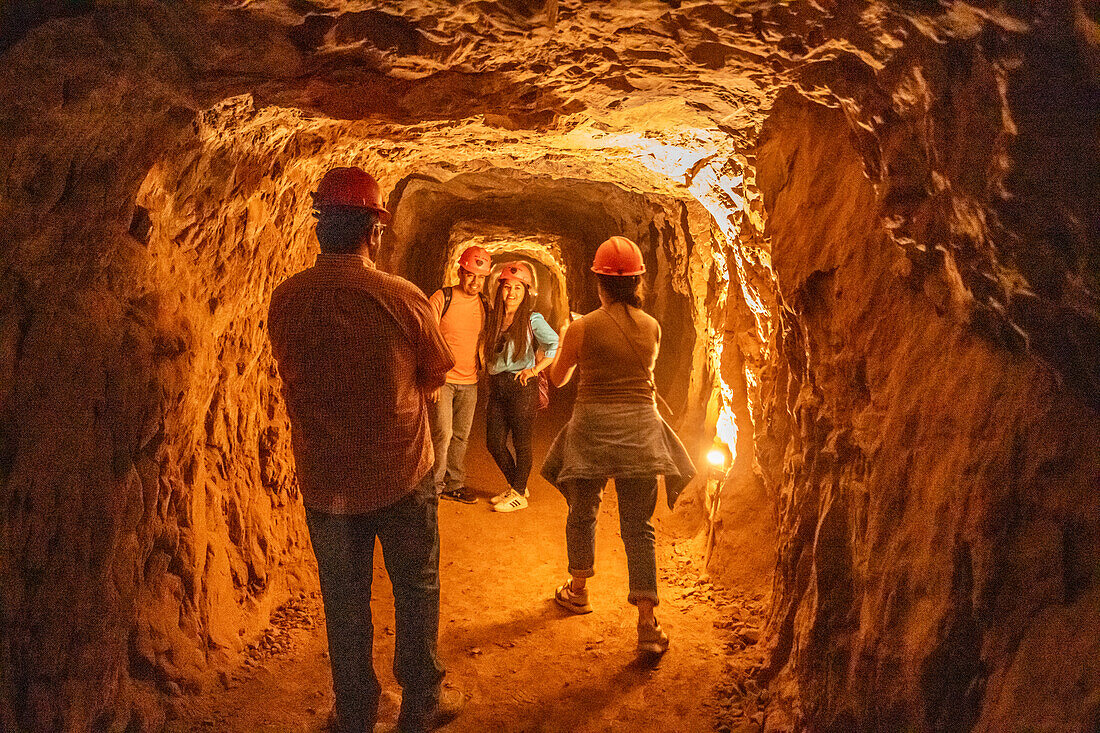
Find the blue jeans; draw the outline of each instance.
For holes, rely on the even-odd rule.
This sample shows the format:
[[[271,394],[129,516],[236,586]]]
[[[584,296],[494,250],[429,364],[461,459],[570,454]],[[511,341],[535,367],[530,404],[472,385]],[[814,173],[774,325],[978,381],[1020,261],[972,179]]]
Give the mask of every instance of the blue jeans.
[[[627,557],[629,584],[628,602],[635,604],[641,599],[652,600],[654,604],[658,604],[655,551],[655,534],[651,519],[656,506],[657,490],[657,477],[639,478],[615,478],[615,484],[618,501],[621,534]],[[602,493],[607,478],[595,479],[576,479],[568,482],[566,492],[570,511],[566,523],[566,539],[570,575],[586,578],[594,576],[595,549],[595,532]]]
[[[486,435],[487,447],[511,488],[521,495],[527,495],[527,484],[533,463],[532,452],[533,426],[538,397],[538,378],[530,379],[525,386],[519,383],[516,372],[502,372],[490,376],[486,415]],[[512,450],[507,444],[511,436]]]
[[[444,669],[436,654],[440,600],[437,498],[429,475],[407,496],[392,505],[361,515],[337,515],[306,509],[306,518],[319,572],[340,730],[355,733],[374,730],[381,688],[373,666],[373,630],[370,601],[376,536],[381,543],[385,565],[393,586],[396,622],[396,645],[393,670],[403,692],[399,723],[400,730],[420,731],[438,703]]]
[[[445,490],[463,489],[465,476],[464,461],[477,400],[477,384],[464,385],[447,383],[440,390],[438,400],[429,406],[429,413],[435,461],[434,480],[436,487],[445,486]]]

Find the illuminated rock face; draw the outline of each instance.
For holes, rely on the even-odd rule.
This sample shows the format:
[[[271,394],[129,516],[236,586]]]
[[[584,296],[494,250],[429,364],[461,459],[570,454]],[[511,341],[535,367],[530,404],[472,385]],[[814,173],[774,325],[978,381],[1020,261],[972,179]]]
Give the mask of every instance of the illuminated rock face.
[[[871,76],[863,64],[822,64],[797,76],[834,91],[835,97],[787,89],[777,96],[757,144],[757,180],[766,201],[773,270],[783,306],[775,359],[764,371],[765,434],[757,423],[757,446],[766,481],[778,493],[780,546],[769,636],[779,685],[796,689],[802,714],[825,729],[1094,730],[1100,721],[1096,656],[1100,649],[1100,523],[1097,354],[1097,210],[1072,190],[1078,186],[1095,194],[1099,172],[1095,143],[1098,79],[1084,17],[1054,6],[984,22],[961,6],[933,17]],[[1071,98],[1091,99],[1091,105],[1064,104]]]
[[[821,3],[455,2],[386,0],[365,11],[266,2],[235,10],[213,4],[105,8],[51,20],[51,3],[6,4],[0,19],[0,449],[0,729],[156,728],[165,694],[198,689],[266,620],[267,609],[312,578],[278,385],[263,335],[270,289],[314,255],[307,195],[326,166],[356,162],[379,176],[399,214],[382,261],[431,288],[472,221],[531,235],[562,261],[570,303],[593,304],[583,265],[604,235],[624,232],[640,241],[653,268],[653,307],[667,330],[658,382],[679,409],[686,437],[707,440],[715,428],[737,453],[722,499],[712,573],[734,584],[760,583],[774,567],[769,668],[778,695],[806,725],[824,730],[1096,727],[1100,630],[1098,287],[1097,20],[1084,3]]]
[[[760,178],[769,207],[775,273],[787,307],[775,370],[766,377],[777,389],[767,398],[770,435],[758,439],[764,454],[784,457],[768,468],[779,495],[781,546],[771,621],[773,663],[795,682],[805,715],[835,729],[858,727],[1005,730],[1023,722],[1041,730],[1067,719],[1083,726],[1098,710],[1073,690],[1096,687],[1092,658],[1100,643],[1100,631],[1089,621],[1100,609],[1096,585],[1097,538],[1098,420],[1079,395],[1066,393],[1043,365],[994,345],[930,299],[903,252],[868,212],[880,215],[885,204],[869,180],[842,114],[790,95],[782,97],[767,124],[758,160],[762,171],[785,172]],[[829,169],[827,181],[814,174]]]

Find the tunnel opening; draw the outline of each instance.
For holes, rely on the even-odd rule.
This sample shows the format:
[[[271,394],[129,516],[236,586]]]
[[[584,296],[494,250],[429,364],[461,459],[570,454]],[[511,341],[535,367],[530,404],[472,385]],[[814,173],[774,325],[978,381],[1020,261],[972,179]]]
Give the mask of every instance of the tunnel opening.
[[[571,311],[565,269],[562,259],[562,249],[572,249],[556,235],[544,232],[519,233],[507,227],[486,222],[468,222],[455,226],[452,230],[449,262],[443,281],[446,286],[457,281],[459,255],[469,246],[479,246],[487,250],[492,257],[494,269],[489,279],[494,282],[499,275],[499,265],[512,259],[518,259],[528,263],[532,270],[537,295],[535,309],[547,317],[548,322],[559,330],[567,322]]]
[[[720,679],[714,719],[755,730],[1097,728],[1099,510],[1097,237],[1096,18],[1084,2],[978,7],[971,3],[434,2],[360,8],[274,3],[79,7],[20,2],[0,14],[0,219],[5,222],[0,262],[0,729],[158,729],[167,716],[206,723],[187,707],[223,689],[232,707],[270,692],[216,675],[271,648],[268,619],[305,618],[313,575],[289,451],[289,431],[264,335],[265,302],[280,279],[309,265],[314,255],[308,195],[327,166],[355,163],[377,173],[400,220],[387,234],[380,263],[428,291],[448,280],[458,247],[486,236],[498,257],[527,257],[543,272],[551,317],[595,307],[587,262],[607,233],[638,240],[652,273],[650,309],[666,329],[656,379],[701,467],[713,448],[729,462],[692,485],[665,523],[670,610],[696,649],[706,650],[667,720],[702,721],[698,679]],[[621,615],[556,636],[566,651],[540,658],[522,639],[556,631],[537,607],[545,590],[513,586],[513,613],[484,618],[499,600],[472,588],[445,637],[465,679],[478,679],[490,654],[506,681],[526,668],[541,692],[520,691],[506,710],[520,730],[602,709],[607,727],[643,719],[647,676],[612,663]],[[514,541],[506,526],[455,524],[456,548]],[[546,691],[545,683],[567,678],[580,655],[597,681]],[[520,552],[497,560],[518,578],[549,561]],[[749,596],[709,617],[704,597],[741,590]],[[316,728],[324,711],[308,700],[300,721]],[[561,538],[525,527],[549,547]],[[684,672],[674,656],[663,674]]]

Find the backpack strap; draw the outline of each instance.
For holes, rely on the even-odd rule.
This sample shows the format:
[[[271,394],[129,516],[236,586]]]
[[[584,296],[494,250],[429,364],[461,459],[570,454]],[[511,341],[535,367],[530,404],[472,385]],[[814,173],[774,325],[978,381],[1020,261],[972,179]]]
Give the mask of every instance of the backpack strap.
[[[444,304],[440,316],[440,321],[444,315],[445,315],[451,304],[453,288],[450,286],[441,288],[444,298]]]
[[[444,305],[440,315],[440,320],[445,315],[450,306],[453,292],[453,285],[441,288],[444,298]],[[484,294],[479,292],[478,295],[481,305],[483,313],[483,317],[487,317],[490,310],[490,305],[487,298]]]
[[[450,306],[453,294],[453,286],[446,286],[441,289],[444,299],[444,304],[440,316],[441,321]],[[478,295],[482,309],[483,319],[482,328],[484,329],[490,310],[490,306],[487,298],[484,294],[479,292]],[[483,365],[479,347],[475,353],[475,364],[478,371],[483,370]]]

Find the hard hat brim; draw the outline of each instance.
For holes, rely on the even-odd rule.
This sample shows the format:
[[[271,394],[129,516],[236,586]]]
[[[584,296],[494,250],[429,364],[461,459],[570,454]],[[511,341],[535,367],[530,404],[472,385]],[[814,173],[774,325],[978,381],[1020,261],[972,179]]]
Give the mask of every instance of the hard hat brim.
[[[458,266],[461,270],[465,271],[473,275],[480,276],[488,276],[491,272],[491,268],[486,268],[483,272],[476,269],[472,269],[460,263]]]
[[[644,265],[639,269],[628,272],[612,272],[605,269],[594,266],[590,268],[592,272],[599,274],[611,276],[635,276],[645,274],[645,269]]]
[[[331,203],[321,204],[316,204],[316,193],[313,193],[314,201],[313,209],[317,211],[323,211],[326,209],[338,209],[342,208],[349,209],[359,209],[373,211],[378,215],[379,220],[382,224],[389,225],[392,219],[391,215],[387,210],[367,205],[362,205],[347,203],[341,203],[335,204]]]

